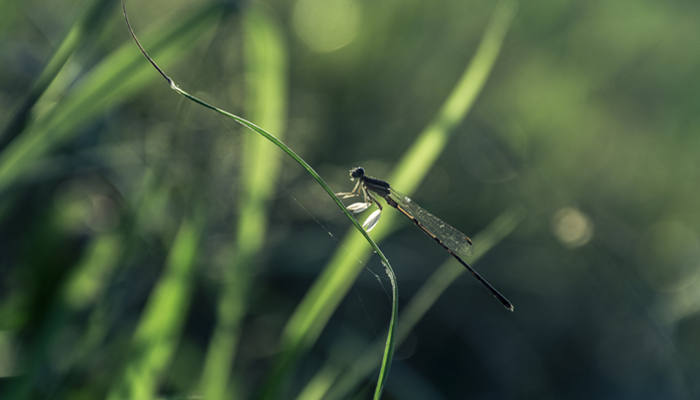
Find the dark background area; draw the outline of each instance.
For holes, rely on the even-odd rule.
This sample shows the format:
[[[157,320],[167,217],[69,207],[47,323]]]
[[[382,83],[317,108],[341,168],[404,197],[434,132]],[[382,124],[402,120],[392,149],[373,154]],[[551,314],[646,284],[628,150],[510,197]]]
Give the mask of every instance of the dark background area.
[[[477,268],[517,306],[509,314],[466,273],[447,289],[398,349],[384,398],[489,399],[692,399],[700,397],[700,211],[697,198],[700,193],[700,3],[692,1],[543,1],[520,2],[493,70],[475,103],[412,198],[470,236],[479,233],[508,208],[521,207],[525,216],[515,230],[478,261]],[[201,395],[199,379],[216,320],[222,270],[234,257],[244,156],[243,137],[252,133],[177,96],[151,71],[134,93],[102,110],[36,156],[20,157],[21,174],[10,182],[0,169],[0,393],[19,398],[100,398],[110,391],[133,355],[133,334],[169,258],[184,216],[192,215],[201,230],[175,351],[153,385],[163,399]],[[255,3],[278,23],[287,56],[285,141],[339,192],[351,189],[346,170],[362,164],[370,174],[384,179],[436,113],[475,53],[496,4],[490,1],[421,1],[300,0]],[[230,379],[250,398],[267,382],[287,320],[338,247],[350,223],[301,167],[275,148],[269,155],[281,164],[270,201],[262,252],[257,257]],[[0,5],[0,124],[5,130],[53,52],[87,5],[77,1],[24,1]],[[348,254],[367,265],[313,347],[300,358],[280,396],[293,399],[336,350],[361,348],[384,335],[390,312],[390,291],[379,258]],[[167,67],[182,88],[245,117],[243,36],[240,17],[252,5],[235,3]],[[36,121],[65,101],[92,69],[130,39],[117,3],[106,1],[103,14],[32,111]],[[447,255],[406,220],[380,245],[397,272],[401,309]],[[64,309],[65,287],[97,241],[102,239],[118,251],[97,257],[112,272],[89,277],[101,290],[87,301]],[[195,3],[158,1],[129,5],[136,32],[165,30],[192,13]],[[354,394],[365,398],[375,383],[374,372]],[[94,293],[88,282],[74,293]]]

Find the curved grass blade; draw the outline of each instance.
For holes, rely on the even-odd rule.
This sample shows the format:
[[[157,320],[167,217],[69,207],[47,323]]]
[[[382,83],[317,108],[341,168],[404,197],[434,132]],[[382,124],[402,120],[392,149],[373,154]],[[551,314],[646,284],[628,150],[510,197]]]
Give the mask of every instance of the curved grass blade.
[[[345,360],[334,360],[327,363],[312,379],[299,396],[298,400],[331,399],[338,399],[347,398],[365,378],[369,374],[376,369],[378,343],[374,343],[358,357],[344,364],[338,363]],[[406,306],[402,315],[402,322],[396,333],[397,344],[401,344],[415,326],[435,303],[439,297],[455,280],[466,272],[463,267],[450,258],[444,263],[429,277]],[[514,207],[505,211],[494,219],[485,229],[474,237],[476,244],[471,262],[477,261],[513,232],[522,220],[525,214],[521,207]]]
[[[240,337],[241,321],[245,315],[250,291],[258,264],[258,257],[264,245],[268,215],[269,201],[276,187],[275,183],[279,174],[280,159],[273,154],[275,149],[257,135],[244,135],[243,140],[241,167],[241,180],[238,186],[239,193],[237,231],[231,252],[236,255],[222,270],[224,284],[219,294],[216,325],[209,344],[199,385],[203,398],[210,399],[244,398],[244,382],[234,380],[229,384],[231,366],[235,358]],[[251,117],[279,135],[284,131],[286,116],[286,71],[287,59],[286,48],[278,25],[258,4],[252,3],[242,14],[245,64],[247,112]]]
[[[475,55],[433,120],[420,134],[413,144],[405,154],[387,180],[394,186],[409,194],[413,192],[428,172],[430,167],[444,149],[456,126],[468,112],[484,84],[500,51],[504,38],[515,12],[517,3],[512,0],[504,0],[499,2],[489,23]],[[368,253],[360,238],[355,235],[347,235],[319,277],[314,283],[287,323],[283,336],[283,354],[308,348],[318,337],[320,333],[364,266],[356,263],[356,258],[348,258],[346,254],[354,254],[361,258]],[[400,218],[397,213],[385,213],[382,222],[374,230],[372,235],[378,242],[396,228],[396,221]],[[281,360],[279,364],[290,365],[288,360]]]
[[[369,236],[352,214],[347,210],[342,202],[321,176],[304,160],[278,138],[250,121],[206,102],[182,89],[169,77],[147,53],[138,40],[128,19],[124,0],[122,0],[123,13],[130,33],[143,55],[168,83],[173,90],[194,102],[202,106],[232,119],[243,126],[261,135],[283,151],[293,159],[312,176],[312,177],[327,193],[379,256],[381,259],[391,283],[392,289],[392,310],[386,342],[375,394],[375,398],[380,398],[394,352],[394,331],[396,324],[398,312],[398,289],[394,272],[389,262],[378,246]],[[276,392],[288,371],[288,365],[278,370],[283,373],[273,373],[277,378],[272,381],[270,385],[266,386],[263,397],[268,397],[265,393],[272,394]],[[286,358],[290,362],[296,358],[297,350],[292,348],[292,352],[287,354],[294,356]]]
[[[64,142],[73,138],[80,133],[79,128],[98,116],[106,110],[118,104],[142,89],[154,78],[147,65],[142,64],[139,54],[134,52],[131,44],[126,43],[107,57],[84,77],[73,90],[49,114],[29,124],[24,132],[10,143],[0,155],[0,193],[33,168],[37,159]],[[157,29],[148,34],[148,41],[154,43],[154,50],[167,66],[182,58],[186,50],[199,40],[225,9],[225,5],[212,3],[201,6],[182,22],[174,24],[165,29]]]

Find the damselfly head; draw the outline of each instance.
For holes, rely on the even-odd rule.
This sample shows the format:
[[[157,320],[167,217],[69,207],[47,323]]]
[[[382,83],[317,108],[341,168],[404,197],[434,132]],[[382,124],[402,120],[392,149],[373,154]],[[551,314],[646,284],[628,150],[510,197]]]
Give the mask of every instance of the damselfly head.
[[[349,171],[351,179],[354,180],[354,179],[363,177],[365,172],[363,167],[355,167]]]

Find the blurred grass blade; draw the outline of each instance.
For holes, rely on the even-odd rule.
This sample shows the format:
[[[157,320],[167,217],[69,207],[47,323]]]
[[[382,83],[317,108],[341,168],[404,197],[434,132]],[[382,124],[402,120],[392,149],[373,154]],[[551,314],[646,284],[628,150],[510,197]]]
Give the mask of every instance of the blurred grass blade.
[[[126,43],[104,60],[85,76],[73,91],[46,117],[31,123],[23,134],[14,139],[0,155],[0,193],[13,183],[34,164],[37,158],[80,133],[79,128],[110,108],[134,95],[157,77],[141,60],[140,56],[130,43]],[[193,11],[192,15],[180,23],[169,25],[169,29],[155,28],[152,34],[147,34],[147,41],[153,43],[154,53],[158,55],[165,65],[170,65],[188,55],[187,50],[210,29],[213,21],[220,16],[224,6],[215,4],[206,4]]]
[[[137,240],[133,232],[143,232],[145,226],[154,227],[162,226],[162,220],[168,216],[166,203],[171,199],[167,186],[156,180],[153,170],[149,168],[143,175],[135,193],[133,205],[135,218],[131,220],[119,234],[104,234],[94,239],[87,252],[86,262],[81,264],[66,286],[63,292],[67,302],[72,304],[73,312],[79,311],[74,308],[79,305],[83,308],[87,307],[87,299],[95,299],[85,327],[76,339],[77,345],[72,348],[69,359],[62,360],[65,370],[65,375],[69,375],[86,363],[92,355],[110,346],[104,341],[113,331],[114,326],[106,321],[108,313],[106,309],[111,308],[107,295],[104,299],[101,295],[109,284],[112,271],[118,262],[121,268],[117,269],[121,275],[132,266],[129,260],[137,249],[141,248],[142,243]],[[122,278],[117,276],[117,281]]]
[[[129,22],[125,4],[122,0],[123,13],[131,35],[143,55],[168,83],[173,90],[192,101],[229,118],[250,130],[255,132],[271,142],[293,159],[320,185],[333,200],[336,205],[351,222],[381,259],[392,286],[392,310],[381,369],[379,374],[375,398],[380,397],[384,382],[389,372],[389,365],[393,356],[394,346],[394,331],[398,315],[398,289],[395,274],[388,260],[378,246],[372,239],[325,181],[309,164],[278,138],[264,129],[246,119],[211,104],[199,98],[180,88],[153,59],[143,47],[137,38]],[[273,370],[272,377],[264,387],[263,397],[274,397],[288,375],[289,369],[282,363],[283,368],[277,368]]]
[[[354,360],[344,359],[334,359],[321,369],[309,383],[299,396],[298,400],[329,399],[338,399],[347,398],[366,377],[376,369],[378,359],[377,354],[381,344],[376,342]],[[460,276],[467,271],[454,260],[450,258],[432,274],[406,306],[396,336],[397,344],[401,344],[415,326],[446,289]],[[506,237],[511,234],[524,217],[524,210],[520,207],[514,207],[507,210],[497,217],[480,233],[474,237],[475,246],[472,259],[473,263],[480,259]],[[329,392],[332,385],[340,378],[338,384]]]
[[[421,133],[412,146],[400,160],[394,172],[390,176],[390,183],[409,195],[416,189],[446,145],[455,128],[464,118],[470,109],[484,85],[500,52],[506,34],[517,8],[517,2],[513,0],[503,0],[498,3],[475,54],[468,66],[434,119]],[[390,225],[383,221],[382,226]]]
[[[102,234],[92,240],[81,263],[77,267],[66,284],[62,294],[62,302],[73,312],[84,309],[98,298],[103,291],[105,283],[109,281],[109,277],[116,266],[123,246],[121,236],[114,234]]]
[[[66,321],[70,316],[86,309],[96,301],[103,291],[110,275],[116,266],[122,247],[121,238],[114,234],[104,234],[92,240],[80,261],[70,275],[62,289],[59,299],[52,308],[42,325],[37,331],[38,335],[32,343],[26,368],[23,372],[23,376],[13,385],[8,388],[7,392],[3,391],[1,398],[6,399],[20,399],[28,397],[33,387],[39,383],[39,377],[42,370],[47,364],[47,360],[54,345],[65,333]]]
[[[99,26],[110,13],[116,3],[109,0],[94,0],[78,21],[74,23],[26,95],[24,100],[15,113],[8,124],[0,135],[0,152],[17,136],[22,132],[35,104],[61,70],[70,56],[74,53],[75,49],[88,37],[92,29]]]
[[[172,245],[165,270],[151,293],[135,333],[124,371],[108,395],[107,399],[147,399],[154,398],[159,381],[169,363],[177,345],[190,301],[190,295],[193,283],[193,273],[201,230],[201,224],[198,220],[186,218],[181,224]]]
[[[398,164],[388,180],[392,185],[409,194],[413,192],[444,148],[455,127],[467,113],[484,84],[500,50],[506,32],[515,13],[516,2],[509,0],[499,2],[478,49],[476,54],[436,116],[420,135]],[[364,266],[355,261],[365,255],[368,249],[357,235],[347,235],[327,266],[297,308],[285,327],[282,340],[283,347],[278,369],[283,369],[277,374],[286,374],[296,358],[314,343],[334,311],[353,283]],[[395,227],[397,213],[385,213],[382,222],[373,230],[373,237],[380,240],[388,235]],[[355,257],[346,257],[353,253]]]
[[[274,191],[279,169],[280,160],[271,145],[258,135],[245,135],[243,139],[241,167],[241,181],[237,190],[239,194],[239,216],[236,239],[232,253],[236,257],[223,270],[224,275],[218,302],[217,321],[207,352],[200,384],[201,392],[206,399],[242,398],[241,390],[235,382],[231,390],[234,393],[227,393],[230,372],[239,340],[241,319],[244,317],[253,277],[258,266],[257,258],[264,244],[268,216],[267,211],[269,200]],[[243,26],[246,84],[247,113],[252,118],[280,135],[284,130],[286,116],[287,58],[284,40],[277,23],[258,5],[254,3],[243,13]]]

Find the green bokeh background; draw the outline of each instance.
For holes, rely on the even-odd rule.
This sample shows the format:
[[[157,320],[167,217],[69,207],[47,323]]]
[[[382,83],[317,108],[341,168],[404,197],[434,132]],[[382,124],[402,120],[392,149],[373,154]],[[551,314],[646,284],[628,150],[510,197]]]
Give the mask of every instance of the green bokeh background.
[[[0,5],[0,303],[0,398],[313,398],[311,386],[332,365],[347,365],[384,338],[391,308],[390,287],[379,259],[367,253],[341,252],[350,223],[302,168],[263,138],[174,94],[131,43],[118,3],[114,1],[9,1]],[[507,312],[465,273],[450,284],[398,347],[383,397],[401,399],[527,398],[694,399],[700,397],[700,161],[700,3],[692,1],[554,1],[500,2],[515,13],[481,92],[411,196],[423,206],[465,232],[485,243],[505,212],[512,223],[474,265],[515,304],[515,313]],[[498,5],[491,1],[308,0],[212,3],[159,1],[129,3],[129,17],[143,43],[181,87],[280,136],[338,192],[351,189],[346,170],[362,164],[370,175],[389,179],[400,159],[436,116],[474,56]],[[336,253],[361,271],[327,324],[284,364],[290,319]],[[448,256],[410,223],[399,219],[380,245],[397,273],[401,311]],[[346,393],[333,384],[318,398],[371,396],[377,371],[371,371]]]

